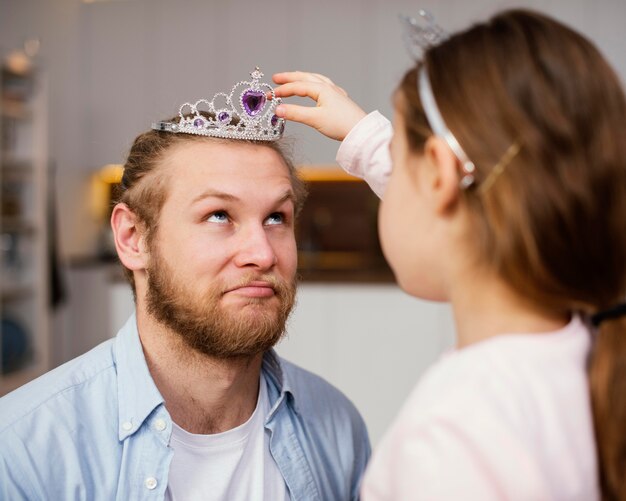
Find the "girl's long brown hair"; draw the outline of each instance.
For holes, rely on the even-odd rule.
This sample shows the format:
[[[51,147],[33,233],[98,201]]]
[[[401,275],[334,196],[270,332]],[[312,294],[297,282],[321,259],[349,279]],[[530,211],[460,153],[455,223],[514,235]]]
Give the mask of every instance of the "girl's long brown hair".
[[[425,53],[423,61],[406,74],[399,88],[408,141],[413,151],[421,152],[426,138],[432,134],[423,112],[417,90],[417,75],[422,64],[426,65],[437,104],[446,123],[477,168],[477,185],[461,193],[472,217],[472,236],[477,255],[519,293],[556,313],[575,312],[590,315],[625,300],[626,294],[626,101],[618,77],[590,41],[559,22],[530,11],[512,9],[454,36]],[[626,500],[626,318],[605,321],[596,332],[588,369],[603,498]],[[521,149],[487,190],[479,187],[511,145],[517,143]]]

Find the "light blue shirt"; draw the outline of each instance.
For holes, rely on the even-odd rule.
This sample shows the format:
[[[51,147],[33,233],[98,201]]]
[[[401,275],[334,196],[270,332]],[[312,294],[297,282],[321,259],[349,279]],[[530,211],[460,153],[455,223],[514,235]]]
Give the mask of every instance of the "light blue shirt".
[[[116,337],[0,399],[0,500],[118,500],[123,501],[160,500],[164,498],[173,451],[168,446],[172,429],[172,421],[147,367],[133,314]],[[320,378],[279,358],[273,350],[264,355],[262,370],[266,380],[271,409],[265,420],[265,428],[270,437],[270,451],[286,482],[292,501],[338,501],[358,499],[359,484],[370,453],[370,447],[365,425],[351,402],[336,389]]]

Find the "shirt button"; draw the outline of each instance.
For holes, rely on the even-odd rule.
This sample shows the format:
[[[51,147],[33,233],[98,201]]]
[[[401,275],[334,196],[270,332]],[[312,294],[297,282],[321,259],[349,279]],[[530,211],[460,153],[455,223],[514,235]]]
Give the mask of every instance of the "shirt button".
[[[130,431],[131,430],[133,426],[131,422],[127,421],[122,423],[122,429],[126,431]]]
[[[166,424],[165,420],[164,420],[160,418],[158,419],[156,419],[154,423],[154,427],[157,431],[161,431],[165,430],[167,425]]]
[[[145,479],[145,487],[150,490],[152,490],[156,488],[157,484],[157,480],[153,477],[149,477]]]

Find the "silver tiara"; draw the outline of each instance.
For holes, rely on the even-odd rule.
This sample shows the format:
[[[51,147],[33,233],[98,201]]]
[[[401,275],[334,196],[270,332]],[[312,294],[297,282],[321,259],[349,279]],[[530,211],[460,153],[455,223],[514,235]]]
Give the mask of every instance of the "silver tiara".
[[[430,48],[439,44],[449,38],[449,34],[435,22],[434,16],[429,12],[423,9],[419,9],[417,18],[403,15],[399,16],[404,26],[403,36],[407,49],[414,59],[418,60],[422,58],[424,52]]]
[[[263,74],[257,66],[250,74],[252,81],[240,81],[233,86],[230,94],[219,92],[215,94],[211,100],[201,99],[194,103],[184,103],[179,110],[179,121],[163,121],[152,124],[152,129],[176,133],[182,133],[243,140],[274,141],[282,136],[284,130],[285,120],[275,115],[275,109],[281,102],[280,98],[276,98],[273,89],[269,84],[260,82]],[[266,97],[271,93],[271,101]]]

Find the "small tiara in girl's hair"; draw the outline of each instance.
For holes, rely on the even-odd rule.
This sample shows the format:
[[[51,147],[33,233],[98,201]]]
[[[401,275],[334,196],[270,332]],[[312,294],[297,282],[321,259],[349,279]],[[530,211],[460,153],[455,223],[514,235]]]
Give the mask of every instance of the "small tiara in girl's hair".
[[[403,38],[407,48],[412,57],[417,60],[421,59],[424,52],[430,48],[439,44],[449,38],[448,33],[435,22],[434,16],[424,9],[419,9],[417,18],[408,16],[401,15],[400,18],[404,27],[403,32]]]
[[[252,81],[240,81],[233,86],[229,94],[222,92],[216,93],[211,100],[201,99],[193,103],[184,103],[179,110],[179,121],[163,121],[152,124],[152,129],[175,133],[182,133],[243,140],[274,141],[283,135],[285,120],[275,115],[275,109],[281,102],[280,98],[276,98],[273,89],[269,84],[260,82],[264,74],[257,68],[251,73]],[[273,99],[266,99],[269,93]]]

